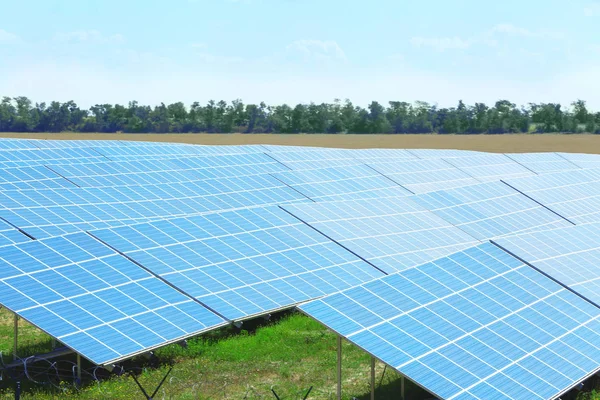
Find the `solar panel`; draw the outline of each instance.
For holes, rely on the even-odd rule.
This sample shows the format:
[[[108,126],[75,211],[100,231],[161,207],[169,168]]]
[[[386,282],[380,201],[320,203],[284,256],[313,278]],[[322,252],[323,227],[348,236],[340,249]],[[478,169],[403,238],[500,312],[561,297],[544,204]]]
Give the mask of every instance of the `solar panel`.
[[[485,154],[468,157],[458,157],[445,159],[445,161],[480,181],[484,182],[491,181],[496,181],[503,179],[515,178],[529,176],[534,176],[537,174],[503,154]]]
[[[470,235],[481,240],[528,231],[549,229],[573,225],[570,222],[503,183],[499,182],[490,182],[471,186],[416,195],[412,199],[445,220],[456,226]]]
[[[400,372],[438,397],[445,399],[512,399],[523,400],[555,398],[599,370],[600,309],[574,294],[490,243],[486,243],[438,260],[388,276],[300,306],[301,310]]]
[[[544,173],[569,170],[580,169],[580,167],[557,154],[558,153],[512,153],[506,155],[528,169],[536,173]]]
[[[407,149],[406,151],[411,154],[417,158],[424,159],[456,158],[459,157],[470,157],[479,155],[486,154],[481,152],[475,151],[466,150],[448,149]]]
[[[72,183],[57,174],[45,166],[34,166],[32,167],[4,168],[0,170],[0,191],[5,190],[32,189],[51,188],[74,187]]]
[[[277,207],[258,208],[224,212],[95,231],[91,233],[191,296],[230,319],[240,319],[268,313],[279,309],[288,308],[298,303],[359,284],[383,275],[380,271],[342,248]]]
[[[401,161],[393,163],[369,163],[368,165],[414,193],[421,193],[470,185],[480,182],[442,159],[431,159],[429,160],[421,160]]]
[[[600,306],[600,224],[595,223],[586,225],[580,225],[562,229],[520,235],[499,239],[496,243],[531,264],[536,268]]]
[[[281,206],[286,210],[298,218],[388,273],[399,271],[452,253],[478,243],[475,239],[407,198],[378,199],[319,203],[293,204]]]
[[[404,196],[410,195],[410,192],[378,172],[364,165],[328,168],[322,169],[274,173],[273,176],[315,201],[345,200],[352,199]]]
[[[96,187],[187,182],[207,179],[240,177],[265,174],[289,170],[284,165],[262,153],[250,154],[197,157],[188,157],[184,159],[174,158],[162,160],[125,161],[117,162],[102,162],[87,164],[59,165],[52,165],[52,170],[81,187]]]
[[[561,157],[578,166],[582,168],[600,168],[600,155],[595,154],[573,153],[556,153]]]
[[[0,247],[11,244],[26,242],[32,239],[23,234],[18,230],[8,223],[1,219],[0,220]]]
[[[170,216],[188,215],[228,209],[236,209],[262,205],[309,201],[306,197],[269,175],[258,175],[253,177],[213,179],[194,182],[154,185],[118,187],[58,189],[7,191],[0,192],[0,217],[37,239],[85,230],[102,228],[159,219]]]
[[[227,324],[224,319],[84,233],[70,235],[4,247],[0,253],[0,303],[97,365],[109,364],[175,341]]]
[[[573,222],[577,224],[588,222],[600,221],[600,170],[592,169],[584,169],[558,173],[546,174],[536,177],[505,180],[508,184]]]

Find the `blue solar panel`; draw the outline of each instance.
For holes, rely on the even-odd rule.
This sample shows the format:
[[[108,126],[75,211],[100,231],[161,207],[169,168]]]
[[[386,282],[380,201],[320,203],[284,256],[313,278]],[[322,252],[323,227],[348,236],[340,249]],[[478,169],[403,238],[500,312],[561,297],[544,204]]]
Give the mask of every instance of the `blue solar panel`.
[[[44,166],[35,166],[33,167],[7,168],[1,169],[0,180],[0,190],[38,189],[47,188],[75,187],[72,183],[58,175],[48,168]]]
[[[0,303],[96,364],[105,364],[114,362],[165,344],[225,325],[227,321],[84,233],[70,235],[18,245],[3,247],[0,253]]]
[[[568,221],[503,183],[498,181],[481,184],[459,188],[427,193],[414,196],[413,200],[434,213],[477,239],[482,240],[529,231],[549,229],[573,225]]]
[[[361,260],[277,207],[267,207],[212,214],[95,231],[92,234],[208,306],[231,319],[238,319],[263,314],[362,283],[383,275],[375,268]]]
[[[6,191],[0,192],[0,217],[38,239],[85,230],[102,228],[159,219],[170,216],[178,216],[272,204],[309,201],[306,197],[269,175],[258,175],[250,177],[214,179],[194,182],[154,185],[118,187]]]
[[[572,153],[555,153],[563,158],[576,165],[582,168],[600,168],[600,155],[594,154]]]
[[[573,222],[577,224],[589,222],[600,222],[600,170],[592,169],[572,171],[548,174],[530,178],[508,179],[506,183]]]
[[[581,169],[579,166],[562,157],[556,153],[514,153],[505,155],[514,160],[528,169],[536,173],[546,173],[560,171]]]
[[[503,154],[484,154],[470,157],[458,157],[445,159],[446,162],[458,168],[466,173],[482,182],[491,181],[496,181],[502,179],[515,178],[529,176],[534,176],[537,174]]]
[[[600,309],[559,285],[495,246],[488,243],[455,254],[300,306],[301,310],[316,319],[439,397],[445,399],[512,399],[523,400],[555,398],[599,369]]]
[[[564,285],[568,287],[600,306],[600,224],[595,223],[586,225],[580,225],[567,228],[508,237],[497,240],[498,244]]]
[[[115,162],[99,162],[91,164],[53,165],[51,169],[81,187],[93,187],[154,184],[196,181],[206,179],[239,177],[264,174],[288,170],[284,165],[262,153],[251,154],[229,155],[216,156],[177,158],[168,158],[164,160],[123,161]]]
[[[283,206],[289,212],[350,250],[387,272],[399,271],[452,253],[478,243],[475,239],[407,198],[387,198],[338,202],[296,204]]]
[[[390,163],[368,163],[371,167],[414,193],[421,193],[475,184],[481,182],[445,161],[440,159],[430,159],[428,160],[420,160],[402,161]]]
[[[405,196],[412,194],[410,192],[378,172],[364,165],[337,167],[312,170],[279,172],[272,175],[314,201],[344,200]]]

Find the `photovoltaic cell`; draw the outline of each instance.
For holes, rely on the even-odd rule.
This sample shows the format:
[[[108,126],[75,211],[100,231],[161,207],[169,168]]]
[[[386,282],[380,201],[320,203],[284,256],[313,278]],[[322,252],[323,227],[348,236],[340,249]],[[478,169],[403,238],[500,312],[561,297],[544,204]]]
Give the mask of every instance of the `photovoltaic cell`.
[[[520,235],[500,239],[496,242],[501,246],[529,263],[554,279],[600,306],[600,224],[594,223],[592,224],[573,226],[566,228]]]
[[[414,193],[421,193],[476,184],[481,182],[445,161],[440,159],[429,159],[427,160],[420,160],[402,161],[391,163],[370,163],[368,165]]]
[[[401,196],[406,196],[412,193],[366,165],[356,165],[358,166],[337,167],[311,170],[283,172],[272,174],[278,179],[315,201],[325,201],[359,199]]]
[[[399,271],[455,252],[477,244],[477,240],[407,198],[387,198],[352,201],[297,204],[283,206],[283,208],[298,218],[388,273]]]
[[[445,161],[480,181],[484,182],[491,181],[496,181],[503,179],[515,178],[529,176],[535,176],[535,173],[503,154],[486,154],[469,157],[458,157],[445,159]]]
[[[482,240],[529,231],[549,229],[573,225],[571,223],[517,191],[503,183],[498,181],[429,193],[416,195],[412,199],[445,220],[459,228],[477,239]]]
[[[86,188],[8,191],[0,191],[0,217],[38,239],[86,230],[143,222],[174,216],[190,215],[228,209],[236,209],[262,205],[309,201],[306,197],[269,175],[258,175],[249,177],[214,179],[195,182],[121,187]]]
[[[4,247],[0,253],[0,300],[1,304],[98,365],[111,363],[168,343],[184,339],[210,329],[225,325],[227,321],[84,233],[70,235]]]
[[[523,400],[555,398],[599,369],[600,309],[556,283],[490,243],[486,243],[429,263],[394,274],[300,306],[301,310],[400,372],[441,399],[512,399]]]
[[[508,184],[573,222],[577,224],[589,222],[600,222],[600,170],[594,169],[585,169],[541,175],[537,177],[513,179],[505,180]]]
[[[580,167],[557,154],[558,153],[513,153],[505,155],[532,171],[539,174],[544,173],[580,169]]]
[[[380,271],[331,241],[277,207],[267,207],[204,215],[95,231],[92,234],[198,300],[230,319],[240,319],[263,314],[279,309],[288,308],[298,303],[354,286],[383,275]]]

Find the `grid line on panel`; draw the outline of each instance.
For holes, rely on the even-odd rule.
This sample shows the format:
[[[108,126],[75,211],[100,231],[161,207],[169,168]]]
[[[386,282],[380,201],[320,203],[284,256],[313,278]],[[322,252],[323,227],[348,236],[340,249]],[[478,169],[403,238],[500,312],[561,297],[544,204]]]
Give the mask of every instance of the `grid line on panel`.
[[[36,238],[17,226],[13,224],[4,218],[0,216],[0,220],[1,220],[12,227],[19,231],[19,232],[32,240],[37,240]]]
[[[510,155],[503,153],[506,157],[518,164],[530,171],[536,175],[539,175],[539,173],[530,168],[517,160],[511,157],[510,156]]]
[[[90,232],[85,232],[89,235],[114,251],[127,259],[131,262],[138,266],[162,281],[169,286],[186,296],[192,299],[201,305],[225,320],[231,322],[231,320],[209,306],[200,301],[196,297],[192,296],[173,284],[142,264],[116,248],[99,238]]]
[[[502,179],[500,182],[501,182],[506,185],[525,196],[539,205],[551,212],[570,223],[573,225],[577,225],[574,222],[557,212],[540,202],[534,198],[528,195],[517,188],[511,185]]]
[[[313,202],[317,202],[316,201],[304,193],[300,191],[294,187],[283,181],[273,174],[268,174],[278,181],[285,185],[299,194],[305,197]]]
[[[268,157],[272,159],[276,162],[280,164],[289,170],[293,170],[292,168],[285,164],[281,161],[275,158],[266,152],[262,154],[264,154]]]
[[[600,304],[598,304],[575,290],[569,286],[554,277],[550,274],[537,267],[533,264],[529,262],[493,240],[490,240],[490,244],[491,243],[520,261],[552,280],[566,289],[597,307],[600,308]]]
[[[374,168],[370,165],[365,163],[366,164],[362,164],[376,173],[386,178],[395,184],[406,190],[412,194],[415,194],[415,192],[414,192],[403,185],[399,183],[392,178],[382,173]]]
[[[594,344],[600,336],[600,313],[596,307],[492,244],[488,243],[338,293],[300,306],[301,310],[350,340],[441,398],[454,399],[487,399],[493,397],[486,388],[514,399],[554,398],[599,369],[596,355],[600,352]],[[460,274],[452,275],[448,260],[453,260],[464,269]],[[410,283],[428,296],[421,295],[405,283]],[[439,275],[439,267],[451,275]],[[452,280],[463,282],[458,287]]]
[[[360,255],[342,244],[323,232],[315,227],[311,225],[302,219],[286,209],[280,206],[278,207],[307,226],[330,240],[365,262],[381,272],[386,275],[389,274],[383,270]]]
[[[61,174],[57,172],[49,166],[48,165],[44,165],[46,168],[54,173],[72,184],[77,187],[79,188],[82,187],[78,185],[78,184],[67,178]]]
[[[566,161],[570,164],[572,165],[577,169],[581,169],[582,167],[578,165],[562,155],[560,152],[555,152],[553,153]]]

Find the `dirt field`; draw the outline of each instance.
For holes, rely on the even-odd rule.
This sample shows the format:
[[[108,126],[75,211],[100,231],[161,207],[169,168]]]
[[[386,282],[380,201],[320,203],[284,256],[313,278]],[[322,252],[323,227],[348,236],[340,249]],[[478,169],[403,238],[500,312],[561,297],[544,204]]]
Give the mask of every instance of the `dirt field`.
[[[219,144],[223,145],[244,144],[270,144],[348,148],[435,148],[476,150],[494,152],[532,152],[551,151],[593,153],[600,153],[600,135],[561,135],[557,134],[535,135],[528,134],[508,135],[345,135],[309,134],[288,135],[280,134],[74,134],[70,133],[50,134],[33,134],[1,133],[0,137],[13,137],[39,139],[71,139],[128,140],[189,143],[198,144]]]

